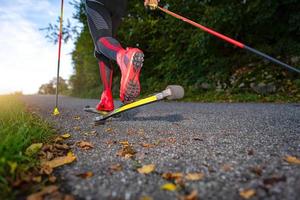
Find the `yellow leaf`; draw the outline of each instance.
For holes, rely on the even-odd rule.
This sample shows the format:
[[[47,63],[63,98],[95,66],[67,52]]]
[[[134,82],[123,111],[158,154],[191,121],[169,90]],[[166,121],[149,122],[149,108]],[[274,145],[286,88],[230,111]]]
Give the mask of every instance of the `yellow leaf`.
[[[67,139],[71,137],[72,136],[68,133],[64,134],[60,136],[64,139]]]
[[[175,184],[171,183],[168,183],[164,184],[162,187],[161,185],[161,189],[170,191],[174,191],[178,188],[177,187]]]
[[[40,183],[42,181],[42,177],[40,176],[35,176],[37,177],[33,177],[32,180],[35,182]]]
[[[148,174],[154,171],[155,169],[155,165],[153,164],[149,164],[151,165],[146,165],[142,167],[137,169],[139,173],[144,174]]]
[[[186,175],[185,178],[186,180],[195,181],[201,180],[204,176],[204,174],[202,173],[190,173]]]
[[[290,156],[286,156],[284,159],[285,161],[291,164],[298,164],[299,166],[300,162],[300,158],[299,160],[297,157]]]
[[[241,197],[245,199],[249,199],[255,195],[256,193],[257,192],[253,189],[245,189],[241,191],[239,192],[241,193],[239,193]]]
[[[26,154],[24,155],[31,156],[35,154],[42,148],[43,144],[44,143],[36,143],[31,145],[26,149],[25,153]]]
[[[143,196],[139,199],[142,200],[153,200],[153,198],[148,196]]]
[[[55,168],[63,165],[71,163],[76,160],[76,156],[71,152],[70,151],[67,155],[67,156],[58,157],[53,159],[54,160],[48,161],[46,161],[42,162],[42,165],[47,166],[51,168]]]
[[[80,116],[74,116],[73,118],[76,120],[80,120],[81,119]]]

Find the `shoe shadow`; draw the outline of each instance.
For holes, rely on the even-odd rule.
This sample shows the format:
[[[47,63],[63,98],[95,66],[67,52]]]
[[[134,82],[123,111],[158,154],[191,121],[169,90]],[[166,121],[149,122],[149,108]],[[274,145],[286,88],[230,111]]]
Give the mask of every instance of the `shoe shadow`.
[[[121,121],[158,121],[175,122],[179,122],[184,120],[183,116],[179,114],[174,114],[155,116],[135,116],[139,113],[141,113],[141,111],[137,110],[132,110],[125,113],[123,113],[119,119]],[[148,111],[142,111],[146,113]]]

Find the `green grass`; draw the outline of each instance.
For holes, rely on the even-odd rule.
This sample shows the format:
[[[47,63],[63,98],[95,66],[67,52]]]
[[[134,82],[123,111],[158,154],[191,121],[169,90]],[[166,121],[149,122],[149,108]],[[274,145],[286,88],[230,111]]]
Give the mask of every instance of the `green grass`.
[[[53,132],[46,123],[42,121],[37,117],[27,112],[25,106],[20,99],[18,95],[10,95],[6,96],[0,96],[0,192],[0,199],[6,199],[11,198],[18,193],[12,189],[10,180],[14,181],[18,174],[25,172],[37,164],[36,158],[31,157],[24,156],[24,150],[33,143],[39,142],[43,142],[53,134]]]

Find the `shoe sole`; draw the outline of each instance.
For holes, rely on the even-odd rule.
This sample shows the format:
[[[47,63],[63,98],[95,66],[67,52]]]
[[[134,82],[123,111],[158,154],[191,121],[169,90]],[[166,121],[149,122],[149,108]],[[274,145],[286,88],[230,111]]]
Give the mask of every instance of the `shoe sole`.
[[[140,88],[139,75],[140,71],[143,66],[144,58],[144,54],[141,52],[137,52],[133,57],[132,62],[134,74],[128,82],[127,81],[126,90],[124,96],[124,103],[129,103],[133,101],[139,96],[140,92]]]

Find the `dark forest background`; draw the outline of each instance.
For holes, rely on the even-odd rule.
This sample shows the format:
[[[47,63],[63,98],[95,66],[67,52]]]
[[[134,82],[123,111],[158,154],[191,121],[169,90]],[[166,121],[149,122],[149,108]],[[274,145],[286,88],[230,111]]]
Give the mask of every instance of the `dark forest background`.
[[[119,30],[117,37],[124,47],[130,46],[142,49],[145,53],[145,64],[142,70],[141,80],[142,86],[142,96],[161,90],[170,84],[179,84],[184,86],[187,93],[187,100],[213,101],[217,100],[232,101],[254,101],[258,100],[273,101],[300,101],[300,79],[299,75],[289,72],[282,68],[245,51],[224,42],[192,26],[159,11],[151,11],[145,9],[141,0],[129,0],[128,15],[124,20]],[[175,12],[240,41],[246,44],[294,66],[300,66],[300,0],[225,0],[165,0],[160,3],[170,10]],[[75,49],[72,55],[75,74],[70,78],[69,82],[72,89],[68,93],[74,96],[99,98],[101,91],[101,85],[97,61],[94,56],[94,46],[87,25],[83,1],[72,1],[76,11],[73,16],[82,24],[82,29],[75,38]],[[114,95],[118,97],[120,74],[116,64],[114,82]]]

